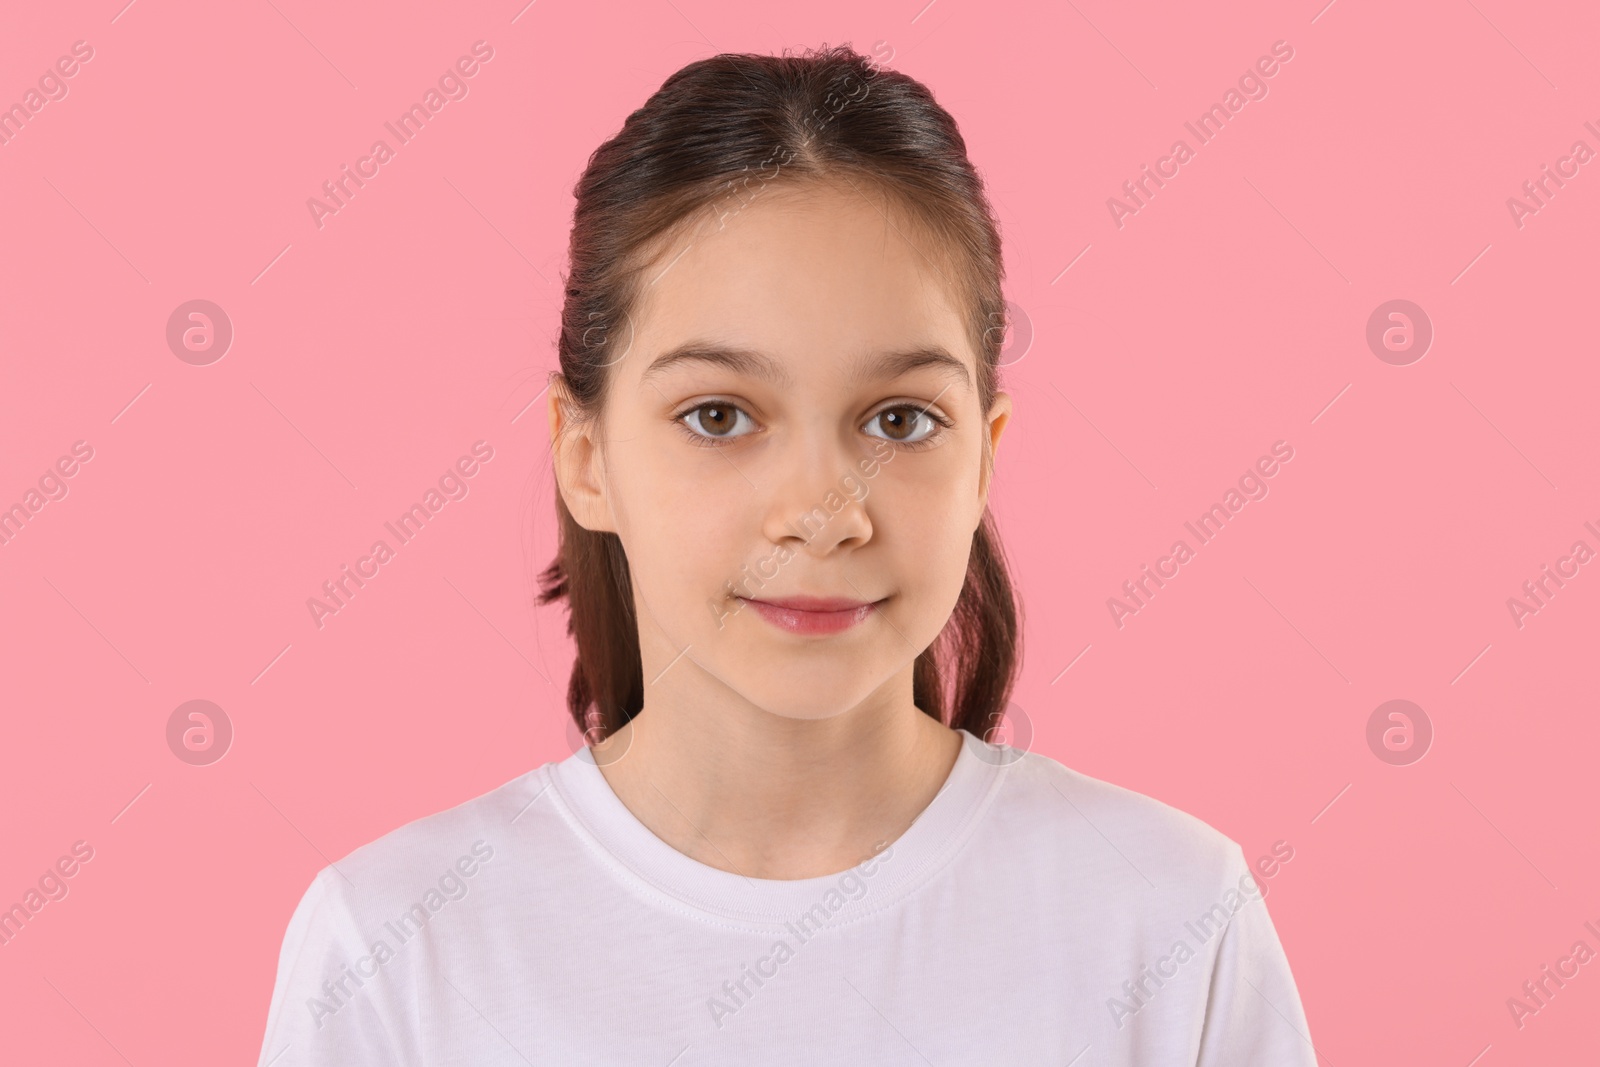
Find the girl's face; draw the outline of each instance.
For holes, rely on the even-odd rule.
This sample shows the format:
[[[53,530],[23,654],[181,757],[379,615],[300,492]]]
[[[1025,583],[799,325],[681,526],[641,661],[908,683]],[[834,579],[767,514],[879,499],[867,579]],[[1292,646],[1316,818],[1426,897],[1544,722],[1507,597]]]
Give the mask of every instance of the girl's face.
[[[938,636],[956,604],[988,493],[984,451],[994,449],[1010,413],[1010,396],[1000,392],[989,412],[979,410],[977,363],[949,275],[924,234],[888,202],[845,185],[768,188],[723,220],[676,239],[644,275],[644,295],[630,322],[607,332],[615,353],[603,425],[581,427],[555,450],[560,488],[580,525],[618,534],[630,565],[649,707],[660,702],[741,700],[773,714],[798,719],[823,719],[874,701],[904,700],[914,659]],[[855,611],[785,610],[770,603],[798,598],[862,605]],[[551,397],[552,430],[565,429],[556,396]]]

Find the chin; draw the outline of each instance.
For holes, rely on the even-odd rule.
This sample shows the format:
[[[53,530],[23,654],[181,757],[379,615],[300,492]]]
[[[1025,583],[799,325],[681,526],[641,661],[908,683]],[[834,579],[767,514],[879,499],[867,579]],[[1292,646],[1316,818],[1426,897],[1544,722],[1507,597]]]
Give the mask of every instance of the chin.
[[[769,713],[787,719],[811,721],[818,721],[834,718],[858,704],[859,700],[841,701],[837,704],[819,704],[814,700],[798,706],[793,704],[792,699],[781,704],[761,703],[757,705]]]
[[[821,687],[816,685],[816,671],[807,667],[791,679],[782,671],[765,673],[758,685],[737,687],[748,701],[769,713],[784,718],[798,720],[823,720],[836,717],[860,705],[872,692],[872,685]]]

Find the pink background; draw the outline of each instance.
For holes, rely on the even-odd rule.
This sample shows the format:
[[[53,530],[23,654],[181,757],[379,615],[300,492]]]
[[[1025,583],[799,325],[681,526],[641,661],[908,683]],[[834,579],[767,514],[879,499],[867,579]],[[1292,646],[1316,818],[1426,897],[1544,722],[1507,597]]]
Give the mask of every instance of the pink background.
[[[561,699],[571,654],[561,610],[531,608],[532,575],[553,553],[553,502],[544,407],[574,183],[589,153],[675,69],[707,54],[850,42],[927,83],[958,119],[1003,220],[1009,293],[1035,332],[1005,370],[1017,412],[1001,448],[995,507],[1025,600],[1026,658],[1013,727],[1039,752],[1199,815],[1259,856],[1284,839],[1295,856],[1270,882],[1270,903],[1325,1063],[1554,1064],[1593,1055],[1600,963],[1591,963],[1519,1030],[1505,1002],[1600,923],[1594,764],[1600,562],[1591,562],[1519,628],[1506,601],[1600,523],[1593,318],[1600,161],[1591,161],[1519,229],[1506,202],[1600,124],[1599,15],[1586,3],[1222,4],[724,3],[360,5],[111,1],[8,5],[0,41],[0,105],[17,101],[80,39],[95,53],[0,151],[5,253],[0,259],[0,506],[10,507],[81,439],[94,455],[0,552],[3,623],[0,904],[10,905],[80,839],[95,855],[0,953],[0,1060],[84,1064],[254,1062],[287,916],[317,868],[407,821],[464,801],[571,749]],[[424,531],[319,630],[305,605],[479,439],[495,453]],[[453,100],[320,230],[305,206],[451,65],[481,39],[495,52]],[[1106,604],[1279,439],[1295,457],[1121,629]],[[1176,139],[1279,39],[1295,50],[1253,101],[1119,229],[1105,203]],[[176,358],[164,335],[174,308],[194,298],[221,305],[235,332],[224,358],[203,367]],[[189,766],[167,746],[168,717],[193,698],[220,705],[236,734],[219,763]],[[1420,361],[1391,366],[1366,345],[1368,316],[1392,298],[1423,307],[1436,335]],[[1397,697],[1420,705],[1435,731],[1425,759],[1396,767],[1367,747],[1368,716]]]

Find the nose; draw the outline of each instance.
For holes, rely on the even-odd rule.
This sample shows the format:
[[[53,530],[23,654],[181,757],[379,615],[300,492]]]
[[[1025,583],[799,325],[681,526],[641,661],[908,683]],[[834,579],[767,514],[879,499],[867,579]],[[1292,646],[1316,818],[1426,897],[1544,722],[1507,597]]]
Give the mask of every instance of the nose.
[[[770,541],[823,559],[842,547],[858,547],[872,538],[873,526],[865,503],[870,489],[857,464],[866,455],[856,440],[840,441],[832,434],[797,434],[789,442],[784,455],[768,475],[768,496],[762,530]]]

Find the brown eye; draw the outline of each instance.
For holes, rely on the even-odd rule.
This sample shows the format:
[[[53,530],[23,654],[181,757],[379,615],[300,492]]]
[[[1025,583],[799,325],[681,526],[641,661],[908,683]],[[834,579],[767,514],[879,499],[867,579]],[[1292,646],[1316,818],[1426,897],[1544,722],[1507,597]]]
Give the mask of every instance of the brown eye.
[[[918,443],[932,436],[942,423],[930,412],[914,405],[899,405],[881,410],[870,422],[869,426],[875,425],[884,430],[884,439],[898,443]]]
[[[734,432],[742,415],[747,422],[751,421],[746,413],[734,405],[721,402],[706,402],[684,413],[680,419],[692,436],[700,440],[726,439],[746,435]]]
[[[695,413],[699,428],[716,435],[724,435],[734,424],[736,420],[731,410],[725,407],[709,405],[699,408]]]

